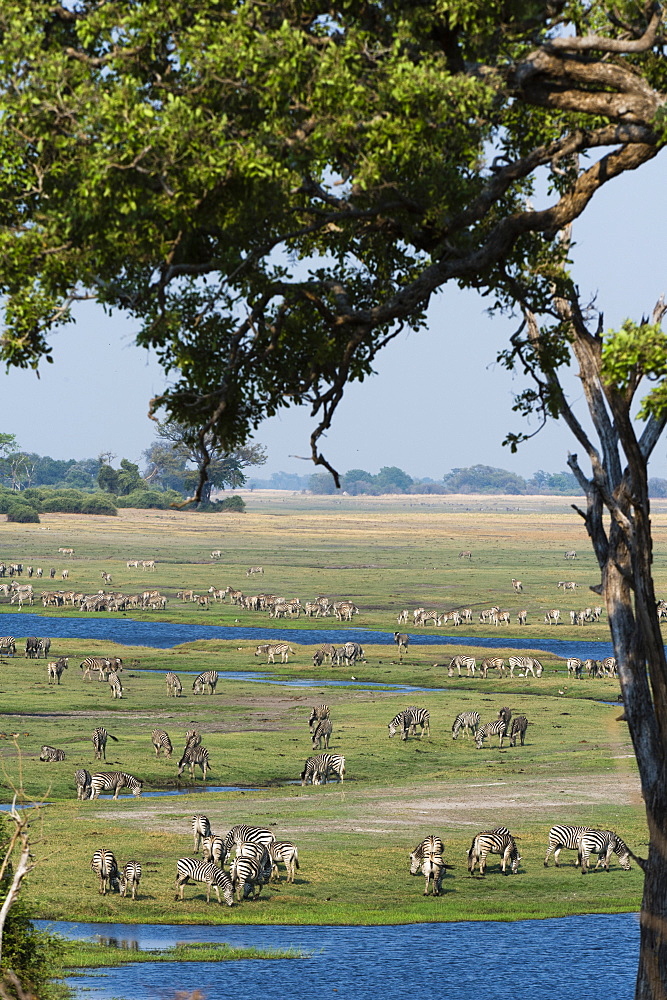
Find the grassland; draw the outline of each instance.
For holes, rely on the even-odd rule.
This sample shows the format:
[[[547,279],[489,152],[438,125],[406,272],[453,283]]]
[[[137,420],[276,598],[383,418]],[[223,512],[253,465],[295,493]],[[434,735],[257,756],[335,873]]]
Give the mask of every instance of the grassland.
[[[92,593],[102,585],[101,571],[112,573],[112,588],[131,593],[156,586],[170,601],[158,620],[257,627],[267,639],[282,623],[223,604],[206,612],[176,600],[176,590],[231,586],[310,599],[320,594],[350,598],[361,608],[352,625],[393,632],[401,608],[528,608],[530,624],[502,631],[508,653],[517,635],[528,640],[546,667],[542,678],[448,678],[446,664],[457,651],[485,655],[474,641],[499,632],[475,622],[457,647],[412,646],[401,663],[392,646],[365,644],[367,663],[348,668],[312,667],[310,647],[296,643],[294,660],[270,668],[274,679],[350,679],[429,688],[409,696],[386,688],[279,686],[221,679],[214,697],[193,697],[186,672],[213,669],[244,672],[266,667],[254,657],[255,641],[201,640],[166,650],[66,639],[54,640],[51,654],[71,657],[61,687],[48,686],[44,662],[10,658],[0,662],[0,797],[9,802],[16,787],[29,799],[51,803],[35,811],[33,826],[39,863],[26,885],[26,895],[42,918],[104,921],[258,923],[397,923],[417,921],[541,917],[586,912],[617,912],[639,908],[642,880],[637,867],[580,875],[565,851],[561,869],[543,868],[547,830],[556,821],[616,828],[637,854],[645,853],[647,835],[634,759],[626,725],[618,720],[616,680],[568,680],[564,660],[540,652],[545,637],[567,640],[608,640],[605,622],[580,628],[543,625],[546,608],[577,609],[595,602],[587,587],[600,581],[581,521],[560,499],[486,498],[471,511],[472,498],[408,498],[394,503],[373,500],[250,496],[246,515],[197,515],[157,511],[121,511],[118,518],[44,515],[41,525],[0,525],[1,559],[57,569],[57,580],[33,581],[36,591],[66,587]],[[206,812],[216,833],[243,821],[265,825],[298,844],[301,865],[295,884],[266,887],[258,900],[231,908],[207,905],[201,886],[186,887],[184,903],[174,900],[175,860],[192,852],[190,818],[197,811]],[[72,773],[78,766],[96,770],[89,733],[100,724],[119,739],[108,747],[106,769],[128,770],[144,780],[146,790],[188,791],[179,796],[76,802]],[[525,747],[476,749],[470,740],[451,740],[451,721],[459,711],[476,707],[487,720],[505,703],[531,720]],[[307,726],[310,705],[327,701],[335,727],[331,750],[347,756],[345,786],[301,787],[298,776],[311,749]],[[466,873],[466,851],[475,832],[503,823],[520,837],[521,874],[503,879],[493,863],[483,881]],[[99,896],[89,857],[101,845],[113,849],[119,861],[141,860],[144,874],[138,901]],[[428,832],[444,838],[449,869],[441,898],[423,898],[423,882],[408,875],[407,852]],[[237,791],[202,794],[175,774],[184,732],[193,727],[202,731],[214,767],[207,784],[233,786]],[[85,654],[123,655],[125,697],[113,702],[106,684],[83,681],[78,665]],[[426,706],[431,712],[431,739],[387,739],[387,721],[410,702]],[[667,592],[667,514],[654,512],[657,593]],[[174,759],[155,758],[149,735],[155,726],[167,729],[174,744]],[[183,676],[185,697],[167,699],[163,673],[171,668]],[[65,762],[48,765],[37,760],[43,742],[65,749]],[[127,570],[126,560],[157,559],[155,573]],[[558,580],[575,580],[581,588],[566,598],[557,587]],[[264,577],[245,580],[249,565],[264,565]],[[510,578],[522,579],[524,594],[514,595]],[[57,554],[62,546],[75,548],[72,560]],[[564,562],[563,552],[575,548],[577,562]],[[462,548],[474,552],[471,562],[458,559]],[[155,612],[131,614],[154,622]],[[210,559],[212,549],[222,549],[222,560]],[[2,600],[0,613],[16,610]],[[326,618],[317,627],[338,625]]]

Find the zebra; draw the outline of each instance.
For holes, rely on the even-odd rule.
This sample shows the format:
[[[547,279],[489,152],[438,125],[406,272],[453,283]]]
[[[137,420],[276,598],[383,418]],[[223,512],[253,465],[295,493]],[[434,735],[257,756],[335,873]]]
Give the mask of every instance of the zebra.
[[[523,670],[527,677],[529,673],[536,677],[540,677],[543,671],[543,667],[541,661],[534,657],[521,655],[511,655],[508,659],[510,674],[513,678],[514,669],[518,668]]]
[[[252,844],[267,848],[270,845],[275,842],[275,836],[271,831],[265,828],[242,825],[236,825],[230,829],[225,838],[224,843],[224,849],[227,856],[231,853],[232,848],[236,848],[237,852],[242,844]]]
[[[35,637],[27,637],[25,641],[25,658],[37,658],[39,654],[39,638]]]
[[[198,731],[194,730],[190,730],[186,732],[185,741],[185,745],[184,749],[193,748],[201,745],[202,738]]]
[[[430,881],[433,880],[433,895],[439,895],[444,869],[443,853],[444,847],[442,840],[436,836],[428,836],[410,853],[410,875],[416,875],[422,873],[426,878],[424,895],[428,895]]]
[[[411,874],[417,874],[419,863],[426,854],[438,854],[442,855],[444,848],[443,842],[438,836],[430,835],[418,844],[410,854],[411,870]]]
[[[412,708],[408,708],[396,714],[388,725],[388,734],[390,738],[400,729],[401,733],[401,741],[407,740],[408,735],[415,735],[415,722]],[[422,724],[422,731],[421,735],[423,738],[424,728]]]
[[[306,760],[304,768],[300,775],[302,787],[310,780],[313,785],[326,784],[330,773],[335,773],[338,777],[339,782],[343,784],[345,772],[345,757],[337,754],[325,753],[311,757]]]
[[[113,671],[110,671],[108,678],[108,682],[110,687],[112,698],[117,699],[122,699],[123,689],[121,682],[117,674]]]
[[[198,853],[201,842],[204,838],[212,836],[210,822],[207,816],[203,814],[195,814],[192,818],[191,824],[194,841],[194,853]]]
[[[178,777],[180,778],[186,766],[189,768],[191,780],[195,781],[195,768],[198,764],[203,774],[203,780],[206,780],[207,771],[212,770],[209,760],[209,753],[208,749],[202,746],[187,746],[178,764]]]
[[[470,560],[472,559],[472,552],[467,550],[464,550],[459,553],[459,557],[460,559],[464,558]]]
[[[206,901],[210,904],[210,892],[212,886],[216,893],[218,901],[222,906],[222,901],[220,897],[221,888],[226,904],[231,907],[233,903],[233,895],[231,879],[228,874],[212,862],[206,862],[190,858],[181,858],[177,862],[176,888],[180,890],[180,895],[177,894],[176,899],[183,900],[184,885],[189,881],[206,883],[207,893]]]
[[[559,856],[562,849],[579,850],[580,842],[581,838],[584,834],[593,832],[592,828],[584,826],[570,826],[557,824],[551,827],[548,837],[548,846],[543,866],[548,867],[549,859],[553,852],[555,868],[559,866]]]
[[[517,625],[527,625],[527,618],[528,610],[522,610],[517,613]]]
[[[523,715],[519,715],[512,719],[510,734],[510,746],[514,747],[516,744],[517,734],[520,738],[520,743],[522,747],[524,745],[526,730],[527,730],[528,722],[527,718]]]
[[[246,576],[248,577],[255,574],[260,575],[264,575],[264,571],[263,567],[259,566],[252,566],[247,569]]]
[[[621,867],[626,871],[632,869],[629,860],[630,855],[627,847],[621,838],[612,831],[604,830],[591,830],[582,834],[579,843],[578,861],[581,867],[581,873],[585,875],[588,871],[589,858],[593,854],[598,854],[598,859],[595,870],[602,864],[605,870],[609,871],[609,863],[612,853],[616,853]]]
[[[275,656],[279,654],[283,663],[288,662],[289,655],[295,655],[291,646],[287,642],[273,645],[269,644],[266,650],[267,656],[267,663],[275,663]]]
[[[615,657],[610,656],[605,658],[601,661],[603,669],[605,674],[609,676],[617,676],[617,662]]]
[[[569,550],[564,553],[564,558],[569,560],[573,560],[577,558],[577,554],[576,550]]]
[[[483,679],[487,679],[488,669],[498,669],[500,676],[505,677],[505,660],[501,657],[487,657],[482,662],[480,668],[480,673]]]
[[[165,677],[167,688],[167,696],[179,697],[182,693],[183,688],[180,679],[177,674],[172,671],[168,671]]]
[[[125,898],[128,886],[131,888],[132,896],[133,901],[136,897],[136,892],[138,889],[142,874],[142,867],[140,863],[135,861],[131,861],[124,865],[120,878],[120,895]]]
[[[457,655],[451,659],[448,670],[448,676],[453,676],[454,670],[458,670],[458,676],[461,676],[461,668],[465,666],[468,676],[474,676],[476,669],[476,662],[475,657],[466,655]]]
[[[167,757],[171,758],[173,750],[172,744],[167,732],[161,729],[153,729],[151,737],[152,743],[157,757],[159,756],[160,750],[164,750]]]
[[[106,760],[106,746],[107,738],[109,738],[115,742],[118,742],[118,738],[112,735],[103,727],[97,727],[92,734],[92,741],[95,752],[95,756],[97,760],[102,759]]]
[[[47,669],[48,682],[52,683],[55,679],[60,686],[60,679],[64,670],[68,668],[68,657],[61,657],[56,661],[48,662]]]
[[[75,773],[75,781],[77,788],[77,800],[84,800],[90,797],[91,789],[91,773],[86,769],[78,769]]]
[[[66,755],[64,751],[48,745],[42,745],[39,759],[43,762],[57,762],[65,760]]]
[[[286,870],[286,879],[287,883],[294,883],[295,879],[295,873],[299,868],[298,849],[293,843],[286,841],[280,841],[268,845],[268,851],[269,857],[272,863],[272,880],[278,880],[278,863],[284,863]]]
[[[312,708],[310,717],[308,723],[311,731],[313,727],[313,724],[325,719],[329,718],[330,711],[328,706],[325,704],[321,704]]]
[[[336,665],[340,665],[341,653],[333,644],[326,643],[319,646],[315,651],[313,655],[313,659],[314,665],[318,666],[327,660],[332,667],[335,661]]]
[[[10,655],[15,656],[16,652],[16,641],[14,636],[6,636],[4,637],[0,637],[0,655]]]
[[[365,654],[361,644],[354,642],[347,642],[343,647],[340,655],[347,666],[353,666],[357,660],[365,660]]]
[[[335,615],[339,621],[352,621],[354,614],[358,614],[359,610],[353,602],[349,601],[345,601],[334,604],[334,611]]]
[[[91,868],[95,874],[99,877],[100,883],[99,893],[106,895],[107,889],[112,890],[119,891],[120,887],[119,880],[119,872],[114,853],[103,848],[94,852],[91,862]]]
[[[502,719],[505,723],[506,727],[509,727],[509,724],[512,717],[512,712],[509,707],[505,706],[500,708],[497,714],[497,719]]]
[[[272,863],[265,849],[263,858],[259,859],[243,856],[237,856],[230,865],[230,875],[233,887],[236,891],[237,901],[241,902],[242,898],[247,898],[254,889],[253,898],[256,899],[260,895],[261,889],[270,880],[272,872]]]
[[[217,671],[213,670],[203,671],[193,682],[192,689],[194,694],[204,694],[208,688],[208,694],[213,695],[218,681],[219,675]]]
[[[506,869],[509,862],[511,872],[516,874],[521,859],[514,838],[506,828],[500,827],[490,831],[484,831],[475,836],[468,852],[468,869],[470,873],[474,873],[475,865],[479,863],[479,874],[484,875],[488,853],[494,853],[502,856],[501,867],[503,874],[508,874]]]
[[[113,800],[117,800],[119,791],[123,788],[127,788],[131,790],[132,794],[136,797],[140,796],[144,782],[125,772],[102,772],[91,775],[91,793],[90,798],[95,799],[99,797],[101,791],[109,791],[114,790]]]
[[[401,633],[397,631],[394,634],[394,642],[397,644],[399,652],[399,657],[402,657],[403,653],[408,651],[408,647],[410,636],[405,633]]]
[[[544,624],[551,624],[558,625],[560,621],[561,615],[559,609],[550,609],[545,613],[544,620]]]
[[[522,581],[512,578],[511,582],[515,593],[521,593],[523,589]]]
[[[484,739],[493,735],[498,735],[499,739],[499,748],[502,748],[503,742],[507,729],[505,721],[500,719],[487,723],[477,730],[475,737],[477,750],[483,748]]]
[[[329,750],[329,740],[332,733],[332,724],[330,719],[326,718],[319,721],[312,733],[312,743],[313,749],[317,748],[318,750],[322,749],[322,741],[324,744],[324,748]]]
[[[108,673],[111,668],[110,660],[106,657],[102,657],[88,656],[80,664],[80,669],[84,670],[83,679],[90,678],[91,672],[95,670],[99,671],[100,677],[100,681]]]
[[[567,663],[568,675],[573,674],[576,678],[581,679],[582,676],[583,666],[581,659],[574,657],[568,657]]]
[[[452,738],[457,739],[460,731],[462,731],[463,736],[467,738],[468,729],[475,735],[480,722],[480,714],[476,711],[469,711],[467,712],[459,713],[456,717],[452,726]]]
[[[221,868],[224,867],[225,853],[224,842],[222,837],[211,834],[202,838],[202,850],[203,860],[217,862]]]

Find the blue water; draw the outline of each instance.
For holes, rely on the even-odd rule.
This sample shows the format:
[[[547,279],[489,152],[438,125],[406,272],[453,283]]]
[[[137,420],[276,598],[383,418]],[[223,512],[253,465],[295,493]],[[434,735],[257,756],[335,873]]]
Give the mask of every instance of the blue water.
[[[86,939],[112,938],[145,948],[166,947],[180,941],[217,942],[266,948],[291,948],[310,953],[308,959],[206,963],[151,963],[106,969],[68,981],[79,1000],[162,1000],[180,991],[201,990],[207,1000],[294,1000],[338,996],[347,1000],[404,1000],[408,995],[424,1000],[477,1000],[481,997],[505,996],[520,1000],[629,1000],[633,996],[638,954],[639,927],[636,914],[590,915],[540,921],[435,923],[384,927],[128,925],[37,922],[66,936]],[[217,917],[225,914],[215,903]]]
[[[171,648],[177,645],[198,640],[250,640],[258,643],[284,641],[301,645],[353,642],[394,646],[394,633],[359,628],[339,629],[301,629],[177,624],[158,622],[142,622],[127,618],[62,618],[24,613],[6,613],[0,620],[3,634],[20,636],[33,635],[38,637],[94,639],[122,644],[160,648]],[[510,636],[500,634],[496,637],[465,636],[461,634],[447,636],[424,632],[417,635],[411,633],[410,642],[415,645],[472,645],[485,648],[539,649],[560,657],[575,656],[600,659],[613,654],[611,643],[590,640],[578,641]]]

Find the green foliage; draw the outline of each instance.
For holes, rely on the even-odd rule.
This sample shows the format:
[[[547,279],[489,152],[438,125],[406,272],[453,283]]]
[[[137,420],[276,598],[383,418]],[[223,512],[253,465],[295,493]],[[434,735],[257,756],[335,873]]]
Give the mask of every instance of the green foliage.
[[[664,380],[667,375],[667,335],[658,324],[636,323],[626,318],[619,331],[606,331],[602,351],[602,376],[606,382],[622,392],[634,387],[643,378],[659,382],[644,399],[638,413],[640,420],[650,415],[661,416],[667,409],[667,385]]]
[[[313,494],[323,495],[332,494],[338,492],[333,478],[330,473],[313,474],[309,479],[309,488]]]
[[[527,492],[525,480],[520,476],[505,470],[482,465],[477,465],[466,469],[454,469],[443,478],[443,483],[447,491],[451,493],[495,493],[522,494]]]
[[[98,493],[87,496],[83,502],[81,512],[86,514],[103,515],[117,515],[117,508],[115,504],[115,498]]]
[[[17,501],[8,503],[6,512],[8,521],[19,523],[40,523],[39,515],[36,509],[26,503]]]
[[[101,465],[97,477],[97,483],[100,489],[112,494],[117,495],[120,491],[120,487],[119,472],[110,465],[105,463]]]
[[[118,508],[161,509],[167,509],[175,502],[180,502],[182,498],[180,494],[173,490],[161,491],[143,488],[135,490],[124,496],[118,496],[116,499],[116,504]]]

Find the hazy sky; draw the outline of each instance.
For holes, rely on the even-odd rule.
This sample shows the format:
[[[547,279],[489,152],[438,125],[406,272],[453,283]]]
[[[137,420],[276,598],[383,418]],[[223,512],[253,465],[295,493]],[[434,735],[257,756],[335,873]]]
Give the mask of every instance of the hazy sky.
[[[376,473],[384,465],[397,465],[412,475],[439,479],[450,469],[479,463],[502,467],[527,476],[540,468],[551,472],[566,468],[567,451],[575,443],[562,423],[555,421],[514,455],[500,445],[508,430],[523,430],[521,418],[511,412],[512,394],[524,385],[494,362],[517,323],[485,315],[485,301],[474,292],[461,292],[452,286],[435,299],[429,312],[429,329],[417,334],[404,334],[386,348],[376,364],[378,375],[363,384],[350,387],[322,449],[339,471],[360,467]],[[137,462],[155,437],[154,425],[147,415],[149,399],[163,389],[164,377],[153,356],[133,345],[132,324],[118,315],[109,319],[91,303],[80,307],[77,323],[54,335],[54,365],[42,365],[39,380],[33,372],[13,371],[0,377],[4,405],[0,431],[16,434],[20,448],[58,458],[89,458],[105,450]],[[575,228],[575,277],[584,296],[596,293],[608,326],[617,326],[627,315],[639,320],[667,288],[667,205],[664,156],[606,186],[593,201]],[[295,408],[265,422],[254,438],[268,447],[269,461],[257,474],[262,477],[279,470],[311,474],[312,464],[289,456],[308,456],[311,421],[307,408]],[[667,437],[656,448],[650,474],[667,478]],[[575,377],[569,383],[573,399],[581,397]]]

